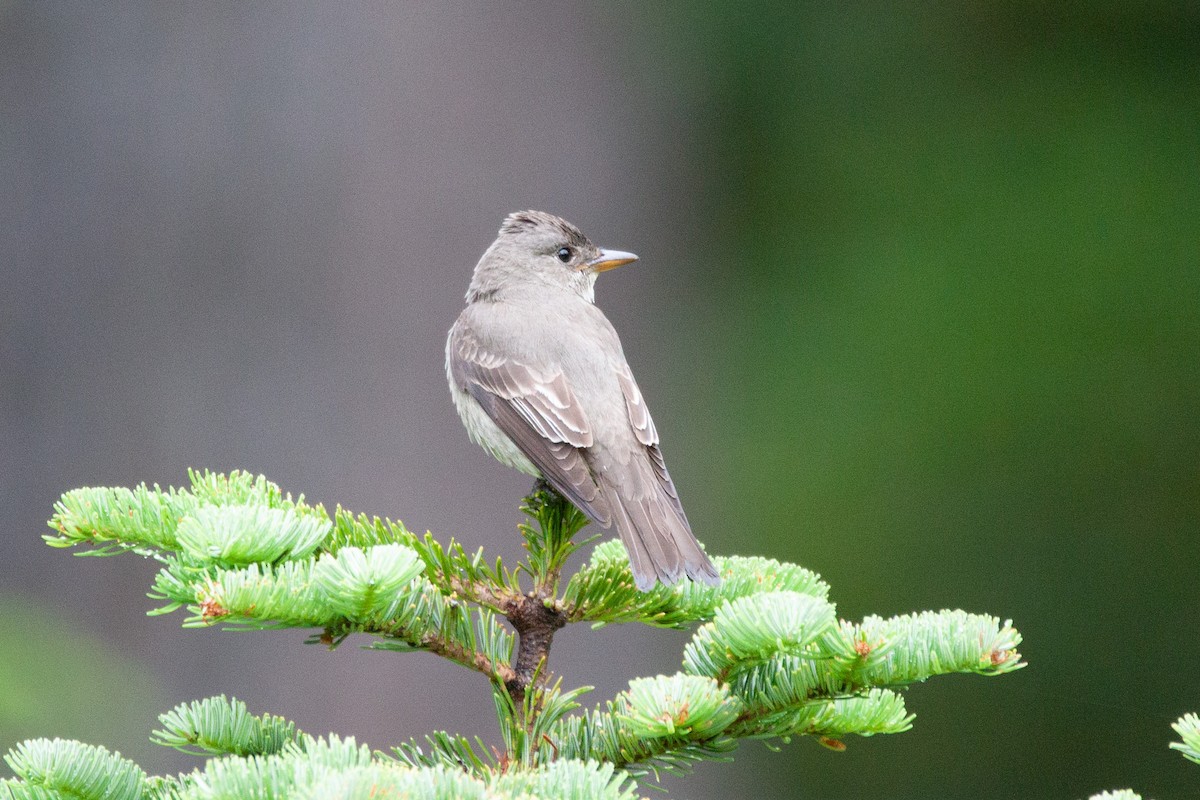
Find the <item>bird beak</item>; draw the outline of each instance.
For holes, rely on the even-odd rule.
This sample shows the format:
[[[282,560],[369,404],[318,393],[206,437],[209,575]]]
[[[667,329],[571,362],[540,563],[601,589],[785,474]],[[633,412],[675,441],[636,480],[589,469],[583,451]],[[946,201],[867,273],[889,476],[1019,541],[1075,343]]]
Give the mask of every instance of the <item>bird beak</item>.
[[[584,266],[597,272],[602,272],[633,262],[637,260],[637,256],[632,253],[616,250],[602,249],[597,257],[587,262]]]

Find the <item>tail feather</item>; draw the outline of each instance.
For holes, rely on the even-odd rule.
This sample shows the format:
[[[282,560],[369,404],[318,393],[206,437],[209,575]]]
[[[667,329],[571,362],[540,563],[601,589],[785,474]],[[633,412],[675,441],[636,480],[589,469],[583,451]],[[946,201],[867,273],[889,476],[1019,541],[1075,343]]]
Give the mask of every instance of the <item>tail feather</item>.
[[[681,508],[667,496],[658,481],[630,481],[619,487],[606,480],[605,491],[617,529],[629,555],[635,582],[639,590],[646,591],[657,581],[673,585],[686,574],[690,579],[709,585],[719,584],[719,574],[695,538]]]

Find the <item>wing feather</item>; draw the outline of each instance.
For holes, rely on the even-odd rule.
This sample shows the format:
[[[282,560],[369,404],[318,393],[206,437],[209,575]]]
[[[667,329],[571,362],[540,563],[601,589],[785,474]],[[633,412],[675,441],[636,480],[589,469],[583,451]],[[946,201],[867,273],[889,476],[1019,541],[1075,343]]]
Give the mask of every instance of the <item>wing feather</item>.
[[[487,349],[467,330],[458,327],[450,344],[451,373],[455,381],[470,394],[494,423],[539,470],[552,485],[602,527],[611,525],[609,509],[582,450],[593,445],[593,436],[586,414],[561,372],[544,372]]]
[[[659,436],[647,406],[628,365],[623,362],[612,364],[625,399],[628,420],[639,442],[645,446],[657,482],[673,510],[682,521],[685,527],[689,527],[678,493],[669,474],[659,446]]]
[[[617,377],[618,381],[625,399],[628,419],[639,442],[648,447],[659,444],[659,437],[647,406],[628,365],[623,361],[611,363]]]

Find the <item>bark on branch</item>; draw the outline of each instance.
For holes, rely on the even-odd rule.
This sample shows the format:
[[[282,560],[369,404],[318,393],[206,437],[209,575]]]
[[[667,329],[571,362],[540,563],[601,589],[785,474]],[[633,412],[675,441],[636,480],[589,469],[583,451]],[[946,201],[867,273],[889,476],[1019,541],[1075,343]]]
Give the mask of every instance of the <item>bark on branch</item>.
[[[550,674],[546,668],[554,634],[567,623],[567,616],[552,605],[547,605],[547,598],[531,593],[511,600],[503,611],[518,635],[517,657],[513,665],[514,677],[505,683],[511,697],[517,701],[521,701],[537,676],[538,683],[544,683]]]

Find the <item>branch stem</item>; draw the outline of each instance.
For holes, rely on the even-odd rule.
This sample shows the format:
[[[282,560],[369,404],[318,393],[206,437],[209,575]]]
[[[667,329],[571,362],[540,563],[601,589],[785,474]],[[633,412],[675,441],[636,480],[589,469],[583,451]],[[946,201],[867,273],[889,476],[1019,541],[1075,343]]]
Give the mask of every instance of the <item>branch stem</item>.
[[[546,668],[554,634],[567,623],[566,615],[551,602],[534,591],[511,601],[505,610],[506,616],[518,635],[517,657],[513,669],[513,678],[504,682],[511,697],[516,701],[521,701],[536,678],[539,684],[544,684],[550,676]]]
[[[513,665],[514,679],[505,683],[510,695],[519,704],[533,684],[543,685],[551,678],[547,665],[554,634],[567,623],[568,618],[555,595],[564,560],[576,548],[571,538],[587,522],[583,515],[543,479],[539,477],[526,501],[526,511],[537,521],[537,529],[522,525],[522,531],[530,557],[529,573],[533,581],[533,588],[527,593],[497,598],[503,613],[518,635],[517,655]]]
[[[502,662],[494,662],[482,653],[468,650],[455,643],[449,642],[438,637],[428,636],[423,639],[420,644],[424,649],[493,678],[504,682],[506,686],[516,678],[516,672],[509,665]]]

